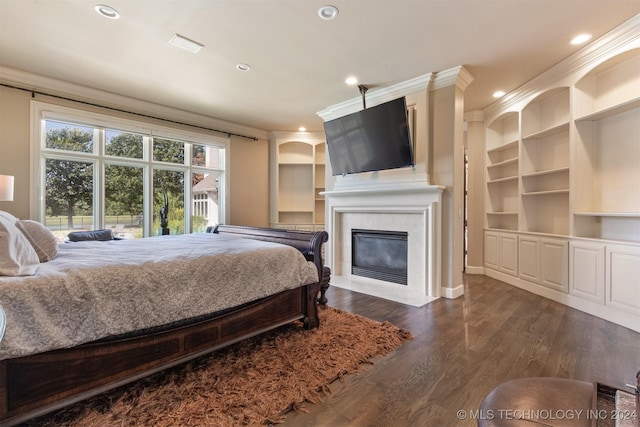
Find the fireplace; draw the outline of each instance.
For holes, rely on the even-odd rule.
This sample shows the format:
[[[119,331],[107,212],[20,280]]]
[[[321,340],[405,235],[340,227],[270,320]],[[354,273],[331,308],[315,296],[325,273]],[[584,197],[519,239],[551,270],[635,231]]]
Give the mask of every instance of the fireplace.
[[[331,285],[419,307],[440,297],[440,240],[440,199],[444,187],[413,183],[404,183],[352,188],[344,188],[325,193],[327,205],[327,230],[331,237],[326,248],[327,261],[332,271]],[[406,284],[381,279],[377,280],[361,276],[353,272],[353,248],[353,230],[401,233],[406,235],[406,256]],[[373,261],[378,265],[384,264],[379,261]]]
[[[408,269],[407,270],[408,252],[407,232],[372,230],[352,229],[352,275],[371,278],[403,285],[407,285]]]

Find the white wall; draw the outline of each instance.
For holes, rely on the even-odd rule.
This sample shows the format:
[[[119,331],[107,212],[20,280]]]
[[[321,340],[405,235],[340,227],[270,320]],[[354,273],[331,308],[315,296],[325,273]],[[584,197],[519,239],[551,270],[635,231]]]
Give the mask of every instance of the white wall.
[[[11,175],[15,177],[13,202],[0,202],[0,210],[7,211],[20,218],[29,218],[29,198],[30,178],[29,174],[30,160],[30,94],[11,88],[0,87],[0,174]]]
[[[484,164],[485,148],[484,139],[484,123],[482,111],[465,113],[465,119],[467,126],[467,151],[468,161],[467,230],[467,251],[466,272],[472,274],[482,274],[484,261],[483,252],[484,202]]]
[[[268,227],[269,223],[269,144],[267,140],[252,141],[244,138],[231,137],[229,177],[231,184],[229,199],[229,224]]]

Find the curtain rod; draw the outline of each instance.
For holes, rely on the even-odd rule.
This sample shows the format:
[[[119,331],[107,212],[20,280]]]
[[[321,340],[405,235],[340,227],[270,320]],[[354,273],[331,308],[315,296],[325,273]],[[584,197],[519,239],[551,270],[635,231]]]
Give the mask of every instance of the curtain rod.
[[[0,83],[0,86],[23,91],[31,93],[33,99],[36,94],[82,104],[114,111],[166,122],[219,133],[224,134],[228,137],[234,136],[252,140],[256,142],[259,138],[220,130],[203,126],[186,123],[178,121],[130,111],[114,107],[106,106],[86,101],[82,101],[70,98],[64,96],[51,94],[39,91],[15,86],[3,83]]]

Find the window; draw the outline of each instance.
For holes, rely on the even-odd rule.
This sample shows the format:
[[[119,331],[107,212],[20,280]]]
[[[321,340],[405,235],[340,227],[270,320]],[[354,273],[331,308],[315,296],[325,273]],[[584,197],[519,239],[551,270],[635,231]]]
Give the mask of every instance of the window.
[[[110,228],[119,237],[136,238],[164,234],[179,234],[205,231],[207,226],[223,222],[225,213],[225,166],[227,139],[96,114],[34,101],[32,106],[34,134],[40,136],[33,141],[33,178],[41,190],[31,198],[39,219],[63,241],[70,231]],[[160,214],[166,205],[168,209],[164,222]]]

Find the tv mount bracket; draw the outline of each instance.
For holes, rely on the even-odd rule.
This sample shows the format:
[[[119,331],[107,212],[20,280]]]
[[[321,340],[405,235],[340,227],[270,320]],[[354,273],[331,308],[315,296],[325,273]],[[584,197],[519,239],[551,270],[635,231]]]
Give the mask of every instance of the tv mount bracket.
[[[362,94],[363,109],[366,109],[366,100],[365,95],[368,89],[366,86],[362,85],[358,85],[358,89],[359,89],[361,96]]]

